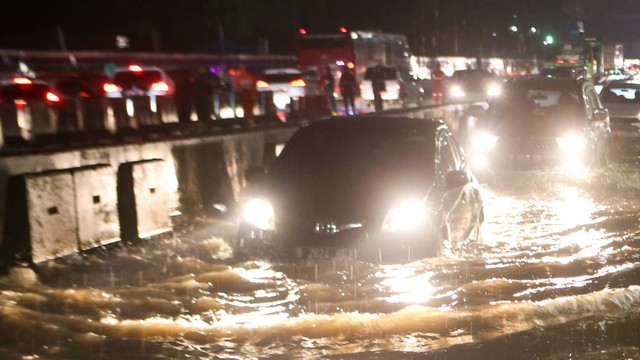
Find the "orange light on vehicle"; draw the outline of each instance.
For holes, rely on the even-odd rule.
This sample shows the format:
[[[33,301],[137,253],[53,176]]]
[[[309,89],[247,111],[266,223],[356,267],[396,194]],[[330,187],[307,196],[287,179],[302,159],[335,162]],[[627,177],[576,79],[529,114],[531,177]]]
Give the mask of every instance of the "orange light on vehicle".
[[[558,59],[557,58],[556,63],[561,64],[565,63],[564,62],[564,60],[562,59]]]
[[[32,84],[32,83],[31,79],[24,77],[17,77],[12,79],[14,84],[23,85],[27,85]]]
[[[121,91],[120,87],[112,83],[104,83],[103,86],[103,90],[107,93],[113,93]]]
[[[303,28],[299,28],[298,32],[300,33],[298,34],[304,35],[308,34],[307,33],[306,29]]]
[[[50,91],[48,91],[45,96],[47,101],[52,102],[58,102],[60,101],[60,97],[52,92]]]
[[[356,68],[355,67],[355,64],[354,63],[350,61],[350,62],[347,63],[347,68],[352,69]]]
[[[307,85],[305,81],[303,79],[299,78],[300,79],[296,79],[289,82],[290,85],[296,87],[304,87]]]
[[[142,67],[136,64],[133,64],[128,66],[129,71],[136,73],[138,73],[143,72],[143,71]]]
[[[347,28],[345,27],[340,27],[339,30],[341,33],[347,33]]]
[[[256,86],[259,88],[266,88],[270,86],[271,85],[267,82],[263,80],[259,80],[256,82]]]
[[[151,85],[151,89],[154,91],[164,92],[168,92],[170,87],[169,86],[166,82],[162,81],[158,81],[160,82],[156,82]]]

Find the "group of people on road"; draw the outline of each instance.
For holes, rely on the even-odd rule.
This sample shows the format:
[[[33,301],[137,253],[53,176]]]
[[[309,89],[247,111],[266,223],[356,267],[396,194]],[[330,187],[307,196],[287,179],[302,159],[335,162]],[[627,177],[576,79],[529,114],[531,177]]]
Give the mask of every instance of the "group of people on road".
[[[242,63],[236,72],[234,84],[238,92],[240,101],[243,109],[245,122],[247,126],[254,126],[254,114],[253,110],[255,105],[257,96],[256,87],[256,79],[247,69]],[[345,115],[353,115],[357,113],[355,102],[355,98],[357,93],[357,83],[353,64],[350,64],[342,69],[339,81],[340,92],[343,99]],[[379,112],[383,110],[383,103],[382,94],[385,90],[385,80],[381,65],[373,69],[371,78],[375,111]],[[327,95],[332,114],[337,114],[337,107],[336,100],[334,96],[335,86],[335,79],[331,67],[326,66],[323,76],[323,89]],[[440,68],[439,63],[436,63],[436,67],[432,74],[433,85],[432,90],[432,100],[434,104],[442,104],[444,96],[444,87],[443,83],[446,76]]]

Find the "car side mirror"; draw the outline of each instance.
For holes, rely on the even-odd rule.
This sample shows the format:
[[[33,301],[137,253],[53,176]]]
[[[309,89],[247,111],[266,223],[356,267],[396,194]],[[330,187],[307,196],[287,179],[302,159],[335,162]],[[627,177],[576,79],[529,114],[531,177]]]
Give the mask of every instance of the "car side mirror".
[[[454,170],[446,174],[445,181],[445,188],[450,189],[466,186],[470,181],[469,177],[466,171],[462,170]]]
[[[248,184],[259,184],[263,182],[266,176],[265,168],[261,167],[253,167],[255,168],[250,168],[246,170],[245,174],[245,178]]]
[[[608,109],[604,108],[596,108],[598,109],[594,109],[592,114],[591,121],[594,122],[606,122],[609,118],[609,113]]]

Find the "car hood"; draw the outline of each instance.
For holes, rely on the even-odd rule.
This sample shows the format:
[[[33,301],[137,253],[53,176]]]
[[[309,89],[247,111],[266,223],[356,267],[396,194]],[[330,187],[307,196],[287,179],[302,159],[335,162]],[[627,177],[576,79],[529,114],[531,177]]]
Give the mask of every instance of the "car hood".
[[[382,221],[385,215],[395,204],[408,199],[423,199],[429,190],[433,179],[414,169],[393,172],[377,171],[346,174],[328,171],[323,174],[309,174],[288,178],[272,179],[269,193],[265,196],[272,201],[276,215],[278,227],[287,226],[308,228],[319,222],[330,222],[338,225],[353,224],[369,224]]]
[[[580,115],[575,113],[559,114],[541,112],[539,113],[524,113],[516,115],[507,115],[493,114],[492,116],[482,119],[479,125],[480,129],[500,137],[553,137],[562,136],[565,134],[580,131],[582,126],[585,122],[584,116],[580,120]]]

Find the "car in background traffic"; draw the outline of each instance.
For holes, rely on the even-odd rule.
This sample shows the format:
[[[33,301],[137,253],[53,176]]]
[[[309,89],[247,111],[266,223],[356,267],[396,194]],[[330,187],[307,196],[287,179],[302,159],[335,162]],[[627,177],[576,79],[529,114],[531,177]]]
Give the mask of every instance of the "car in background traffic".
[[[464,249],[479,238],[479,230],[484,218],[484,208],[477,181],[472,173],[461,148],[447,126],[441,120],[375,116],[334,117],[298,129],[266,172],[259,170],[249,172],[248,181],[255,190],[251,199],[247,199],[238,240],[235,246],[236,254],[250,253],[266,244],[275,248],[277,253],[295,258],[316,259],[347,257],[369,261],[404,262]]]
[[[320,89],[320,77],[317,69],[303,68],[269,68],[264,70],[261,76],[259,76],[256,82],[256,88],[258,92],[271,92],[273,95],[273,101],[277,109],[282,110],[288,110],[292,100],[301,97],[323,94]]]
[[[29,141],[33,139],[36,133],[53,134],[57,132],[57,107],[60,103],[61,96],[54,92],[48,83],[31,77],[18,75],[0,80],[0,119],[2,119],[2,131],[5,138],[19,139]]]
[[[502,93],[490,99],[488,109],[478,114],[477,124],[471,136],[471,145],[469,149],[475,170],[533,169],[560,168],[570,170],[582,169],[585,165],[602,166],[607,164],[610,132],[608,111],[603,107],[592,83],[588,81],[558,78],[534,77],[528,78],[512,79],[502,85]]]
[[[157,67],[143,67],[136,64],[132,64],[125,68],[116,68],[111,76],[111,80],[104,83],[103,88],[107,97],[112,98],[122,98],[142,96],[154,97],[155,96],[167,96],[172,95],[175,89],[174,83],[168,75],[161,69]]]
[[[38,78],[48,83],[55,92],[60,98],[58,109],[58,127],[60,132],[75,132],[83,130],[90,131],[101,131],[106,130],[105,115],[106,111],[104,102],[105,94],[103,86],[109,79],[107,75],[99,72],[47,72],[39,74]]]
[[[445,97],[455,100],[476,101],[484,101],[489,97],[498,95],[501,90],[502,78],[487,71],[480,69],[456,70],[450,78],[446,79]]]

